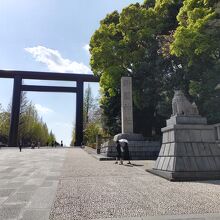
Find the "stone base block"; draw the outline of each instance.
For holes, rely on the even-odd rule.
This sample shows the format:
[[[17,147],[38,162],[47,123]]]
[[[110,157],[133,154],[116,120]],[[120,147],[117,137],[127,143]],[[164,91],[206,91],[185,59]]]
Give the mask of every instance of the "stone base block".
[[[176,172],[166,171],[160,170],[153,169],[149,170],[145,170],[151,173],[164,178],[170,181],[190,181],[207,180],[219,180],[220,178],[220,172],[216,171],[200,172]]]
[[[207,124],[207,119],[204,117],[198,116],[200,115],[186,116],[176,115],[174,116],[173,116],[169,119],[167,121],[167,126],[173,125],[176,124],[185,124],[192,125]]]
[[[130,156],[132,160],[156,160],[156,159],[158,156],[160,149],[160,142],[156,141],[129,141],[128,147],[129,145],[129,150]],[[116,146],[115,142],[111,141],[104,143],[101,148],[101,154],[106,156],[109,157],[116,157],[117,153],[116,150]]]
[[[175,125],[171,125],[161,129],[163,133],[163,138],[162,143],[174,143],[172,142],[179,143],[187,143],[199,142],[210,143],[215,142],[215,138],[214,127],[211,125],[182,125],[184,124],[178,125],[179,124]]]
[[[161,149],[158,157],[152,170],[148,171],[150,172],[162,177],[163,177],[172,181],[186,181],[201,180],[220,179],[220,146],[216,143],[214,133],[214,127],[209,125],[202,124],[198,125],[180,124],[175,124],[162,129],[163,135],[163,139]]]

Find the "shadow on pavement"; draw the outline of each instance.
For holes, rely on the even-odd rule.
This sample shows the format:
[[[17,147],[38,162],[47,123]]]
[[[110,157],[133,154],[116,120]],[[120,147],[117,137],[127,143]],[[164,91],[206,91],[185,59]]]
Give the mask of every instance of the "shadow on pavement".
[[[137,167],[143,166],[145,165],[139,164],[134,164],[132,163],[133,166],[139,166]]]

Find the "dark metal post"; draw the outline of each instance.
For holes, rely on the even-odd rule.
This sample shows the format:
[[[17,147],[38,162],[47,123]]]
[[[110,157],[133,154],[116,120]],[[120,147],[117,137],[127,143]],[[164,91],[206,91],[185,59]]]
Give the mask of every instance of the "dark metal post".
[[[75,135],[75,146],[81,146],[81,144],[83,140],[83,98],[84,92],[83,85],[83,81],[77,81],[77,86],[76,103],[76,118]]]
[[[22,78],[18,76],[15,76],[14,81],[13,93],[12,102],[11,116],[10,123],[10,127],[8,145],[10,147],[17,147],[18,141],[18,132],[19,120],[21,96]]]

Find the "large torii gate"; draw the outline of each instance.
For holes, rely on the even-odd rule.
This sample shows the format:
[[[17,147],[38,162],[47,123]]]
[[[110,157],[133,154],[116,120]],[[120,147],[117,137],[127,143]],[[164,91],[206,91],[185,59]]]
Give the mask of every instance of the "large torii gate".
[[[49,92],[57,92],[76,93],[76,119],[75,134],[76,146],[80,146],[83,140],[83,100],[84,82],[99,82],[99,79],[93,75],[89,74],[83,74],[61,73],[45,72],[23,71],[10,71],[0,70],[0,78],[14,78],[13,94],[12,101],[11,117],[10,124],[9,139],[8,146],[16,147],[18,143],[18,130],[20,110],[21,98],[21,92],[24,91]],[[23,85],[22,82],[23,79],[42,80],[46,80],[69,81],[76,81],[76,87],[51,86],[29,85]]]

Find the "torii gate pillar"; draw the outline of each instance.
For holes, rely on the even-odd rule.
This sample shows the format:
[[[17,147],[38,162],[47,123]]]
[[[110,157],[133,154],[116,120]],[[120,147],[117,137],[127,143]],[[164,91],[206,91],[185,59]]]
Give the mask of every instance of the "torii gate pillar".
[[[84,90],[83,81],[77,81],[77,86],[76,103],[76,119],[75,136],[75,140],[76,140],[74,145],[77,146],[81,146],[81,145],[83,141],[83,92]]]
[[[9,139],[8,146],[11,147],[17,147],[18,141],[18,134],[19,118],[20,110],[21,96],[22,78],[18,76],[15,76],[14,81],[13,94],[12,101],[10,127],[9,135]]]

